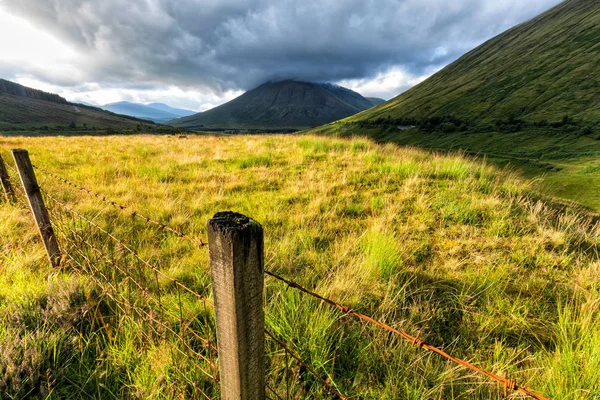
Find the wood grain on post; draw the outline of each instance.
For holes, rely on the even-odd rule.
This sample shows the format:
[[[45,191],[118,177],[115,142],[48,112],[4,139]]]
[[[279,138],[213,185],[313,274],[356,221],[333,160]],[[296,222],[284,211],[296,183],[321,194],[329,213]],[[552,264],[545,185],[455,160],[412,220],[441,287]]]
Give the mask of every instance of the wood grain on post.
[[[55,234],[51,224],[48,212],[43,200],[39,186],[27,151],[22,149],[13,149],[12,152],[22,184],[41,237],[51,263],[54,268],[60,265],[61,254]]]
[[[265,400],[264,316],[263,303],[264,271],[264,252],[263,229],[260,224],[243,215],[231,212],[219,212],[207,223],[212,287],[216,317],[218,350],[220,373],[221,395],[223,400]]]
[[[0,181],[3,190],[4,196],[9,203],[15,201],[15,196],[5,164],[0,154]]]

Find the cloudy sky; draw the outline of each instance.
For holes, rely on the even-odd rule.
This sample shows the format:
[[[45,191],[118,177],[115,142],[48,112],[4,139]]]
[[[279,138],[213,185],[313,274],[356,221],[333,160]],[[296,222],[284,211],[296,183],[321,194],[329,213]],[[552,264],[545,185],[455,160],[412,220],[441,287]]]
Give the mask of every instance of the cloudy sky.
[[[44,90],[61,94],[69,100],[101,104],[123,100],[147,103],[157,101],[194,110],[204,110],[226,101],[268,80],[297,79],[338,83],[368,96],[391,98],[427,77],[472,48],[514,25],[527,20],[559,3],[559,0],[184,0],[0,0],[0,77]]]

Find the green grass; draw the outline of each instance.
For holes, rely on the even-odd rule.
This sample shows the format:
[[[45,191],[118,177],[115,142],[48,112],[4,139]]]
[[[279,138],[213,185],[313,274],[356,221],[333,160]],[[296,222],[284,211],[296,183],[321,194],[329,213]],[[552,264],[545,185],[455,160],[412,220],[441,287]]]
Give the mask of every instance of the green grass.
[[[539,194],[546,197],[554,197],[556,201],[568,200],[576,202],[595,211],[600,210],[600,167],[596,161],[600,153],[600,140],[595,137],[580,135],[575,132],[565,132],[562,128],[540,127],[527,127],[518,132],[479,131],[446,133],[438,132],[427,132],[417,128],[401,131],[394,127],[366,127],[356,123],[339,122],[325,126],[314,131],[316,133],[341,137],[352,137],[356,135],[370,137],[381,143],[391,142],[399,145],[419,147],[436,151],[447,152],[482,157],[501,167],[509,167],[521,171],[525,177],[533,180],[533,189]]]
[[[598,229],[570,210],[555,211],[551,205],[535,200],[534,184],[520,175],[459,155],[444,155],[356,138],[293,136],[191,136],[186,140],[163,136],[2,138],[0,152],[7,161],[9,148],[28,148],[33,162],[197,237],[205,238],[205,223],[217,211],[234,210],[253,217],[265,227],[267,268],[322,294],[404,330],[495,373],[516,379],[518,383],[554,399],[600,399],[600,343]],[[176,343],[158,339],[148,345],[141,327],[115,320],[94,280],[74,274],[68,260],[60,271],[51,271],[27,210],[2,203],[0,213],[0,271],[0,358],[0,388],[4,397],[69,398],[189,398],[197,384],[216,396],[219,391],[172,350]],[[375,326],[367,325],[267,278],[265,311],[268,328],[348,397],[370,399],[488,399],[500,396],[503,388],[409,344]],[[56,181],[39,174],[41,186],[129,243],[145,258],[201,294],[210,296],[207,251],[153,228]],[[330,398],[321,384],[291,361],[293,398]],[[212,334],[212,309],[204,311],[191,295],[183,297],[184,312],[199,332]],[[283,394],[285,356],[268,343],[269,382]],[[175,308],[177,301],[168,278],[148,285],[155,292],[160,287],[166,306]],[[85,234],[97,247],[107,246],[105,239],[67,220],[62,223]],[[577,173],[584,178],[597,172]]]

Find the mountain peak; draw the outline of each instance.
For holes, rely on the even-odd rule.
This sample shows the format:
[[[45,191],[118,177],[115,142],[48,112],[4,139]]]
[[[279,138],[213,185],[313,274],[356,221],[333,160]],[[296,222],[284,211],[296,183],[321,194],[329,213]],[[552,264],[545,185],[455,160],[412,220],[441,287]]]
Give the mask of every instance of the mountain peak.
[[[192,129],[246,129],[291,130],[302,129],[320,125],[350,116],[373,106],[371,102],[355,92],[337,85],[288,79],[277,81],[269,81],[229,102],[202,113],[169,122],[174,126]]]

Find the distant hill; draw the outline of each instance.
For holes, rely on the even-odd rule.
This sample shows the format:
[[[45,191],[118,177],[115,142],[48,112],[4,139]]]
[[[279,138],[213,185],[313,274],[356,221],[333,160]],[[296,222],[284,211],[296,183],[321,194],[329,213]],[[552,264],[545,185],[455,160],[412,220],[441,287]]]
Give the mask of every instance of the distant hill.
[[[367,101],[368,100],[375,106],[383,103],[387,101],[381,98],[375,97],[366,97]]]
[[[0,94],[4,94],[30,98],[30,99],[47,101],[62,104],[68,104],[67,100],[55,94],[44,92],[40,90],[29,88],[13,82],[4,79],[0,79]]]
[[[133,117],[151,120],[155,122],[164,122],[181,116],[181,113],[186,110],[183,110],[172,109],[178,113],[167,111],[171,107],[159,103],[155,103],[155,106],[141,104],[123,101],[104,105],[100,108],[119,114],[128,115]],[[190,115],[195,113],[190,111]]]
[[[169,125],[190,129],[226,129],[291,130],[309,128],[350,116],[373,106],[371,102],[356,92],[336,85],[288,80],[276,82],[269,82],[249,91],[229,102],[210,110],[187,117],[169,121]]]
[[[160,103],[150,103],[152,104],[147,104],[147,106],[161,111],[169,113],[176,116],[177,117],[184,117],[196,114],[198,112],[185,109],[174,108],[167,105],[168,104]]]
[[[600,0],[568,0],[546,12],[497,36],[466,54],[425,81],[387,102],[353,117],[346,121],[371,121],[382,118],[414,118],[418,121],[425,118],[449,116],[468,123],[494,123],[500,120],[559,121],[566,115],[575,120],[600,121]]]
[[[78,104],[74,104],[57,95],[26,87],[16,83],[0,79],[0,130],[9,131],[13,130],[63,128],[73,126],[103,129],[108,128],[135,128],[139,125],[151,123],[151,122],[120,115],[105,111],[99,108]]]

